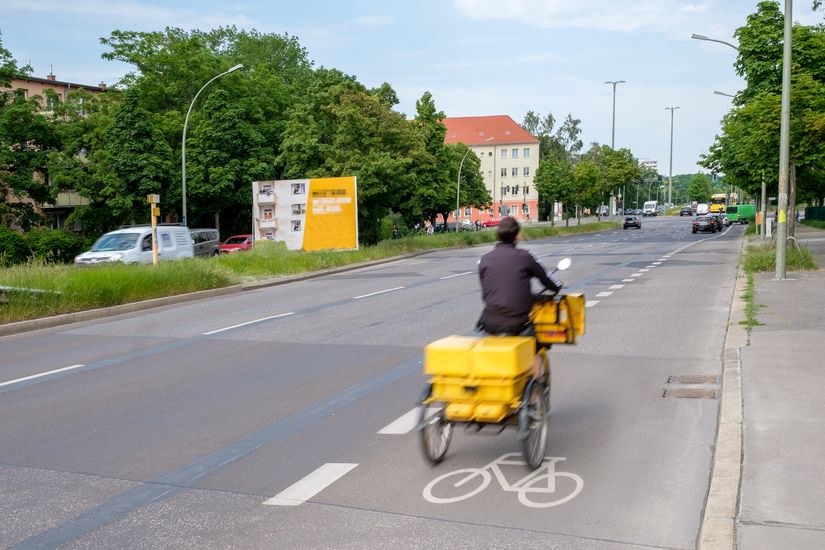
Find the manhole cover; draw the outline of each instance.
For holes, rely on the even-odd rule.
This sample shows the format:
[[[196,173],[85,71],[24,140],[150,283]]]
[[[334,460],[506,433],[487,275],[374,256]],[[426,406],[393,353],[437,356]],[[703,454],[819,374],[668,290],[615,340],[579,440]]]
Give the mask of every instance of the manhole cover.
[[[668,388],[663,392],[663,397],[682,398],[692,398],[711,399],[715,399],[717,395],[717,389],[689,388]]]
[[[669,384],[691,384],[695,385],[698,384],[713,385],[718,384],[718,376],[714,375],[680,375],[682,376],[671,375],[666,382]]]

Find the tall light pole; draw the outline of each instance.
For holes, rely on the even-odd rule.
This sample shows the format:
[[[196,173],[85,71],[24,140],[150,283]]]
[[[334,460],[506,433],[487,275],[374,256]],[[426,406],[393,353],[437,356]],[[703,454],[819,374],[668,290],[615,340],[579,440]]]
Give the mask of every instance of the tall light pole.
[[[186,179],[186,140],[188,121],[195,102],[200,94],[209,84],[217,79],[237,70],[243,68],[243,64],[237,64],[226,71],[214,77],[204,84],[197,93],[190,104],[185,120],[182,139],[182,222],[183,226],[187,226]]]
[[[789,146],[790,102],[791,67],[792,17],[792,0],[785,0],[783,61],[780,136],[780,160],[778,190],[777,219],[777,230],[775,272],[775,280],[782,280],[786,279],[786,252],[788,196]]]
[[[672,107],[666,107],[665,109],[671,111],[671,119],[670,142],[670,161],[668,186],[668,208],[672,203],[672,197],[673,175],[672,165],[673,155],[673,117],[674,111],[681,107],[677,106]]]
[[[714,91],[713,93],[717,95],[726,96],[726,97],[735,98],[735,95],[730,94],[719,91]]]
[[[612,120],[611,143],[611,149],[615,149],[615,115],[616,93],[616,86],[621,83],[626,83],[622,80],[618,80],[616,81],[605,81],[605,84],[611,84],[613,88],[613,99]],[[615,214],[615,208],[614,204],[611,204],[611,209],[613,209]]]
[[[471,152],[471,147],[475,147],[482,144],[493,140],[495,137],[493,136],[479,142],[469,147],[462,158],[459,168],[457,182],[456,212],[456,232],[460,231],[459,230],[459,213],[460,205],[459,207],[460,193],[460,180],[463,164],[467,156]],[[445,227],[446,225],[446,219],[445,221]]]
[[[706,36],[693,33],[691,37],[692,39],[696,39],[698,40],[715,42],[719,43],[724,44],[738,51],[738,47],[728,42],[716,39],[710,38]]]

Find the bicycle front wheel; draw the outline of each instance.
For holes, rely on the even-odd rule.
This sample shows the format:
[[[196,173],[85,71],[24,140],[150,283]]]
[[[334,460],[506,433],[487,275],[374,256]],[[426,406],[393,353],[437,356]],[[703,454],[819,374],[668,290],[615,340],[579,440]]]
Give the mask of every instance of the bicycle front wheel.
[[[446,421],[442,413],[431,418],[420,431],[422,448],[423,451],[428,460],[434,464],[440,463],[444,458],[447,452],[452,435],[452,424]]]
[[[542,465],[547,450],[548,434],[548,418],[547,395],[543,384],[533,383],[532,387],[528,398],[523,405],[522,415],[526,415],[526,436],[523,440],[523,452],[525,460],[530,468],[535,470]]]

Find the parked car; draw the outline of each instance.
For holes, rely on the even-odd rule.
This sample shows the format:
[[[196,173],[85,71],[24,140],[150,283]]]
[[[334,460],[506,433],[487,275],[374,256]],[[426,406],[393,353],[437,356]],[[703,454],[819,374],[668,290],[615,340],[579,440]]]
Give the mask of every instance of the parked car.
[[[220,243],[218,229],[213,229],[199,228],[197,229],[192,229],[191,232],[194,248],[194,254],[196,257],[203,256],[211,256],[219,254],[219,247]]]
[[[708,231],[712,233],[716,232],[716,227],[714,221],[708,216],[701,215],[694,218],[692,222],[692,233],[696,233],[700,231]]]
[[[723,223],[720,214],[716,213],[711,213],[707,215],[707,216],[711,218],[715,225],[716,232],[717,231],[721,231],[723,228]]]
[[[241,235],[230,236],[221,244],[219,246],[220,253],[234,253],[239,251],[252,249],[253,243],[253,238],[251,234],[245,234]]]
[[[145,263],[152,263],[152,228],[148,225],[136,225],[122,228],[105,234],[96,241],[90,250],[79,255],[75,259],[75,265],[82,266],[88,266],[108,262],[120,262],[128,264]],[[158,225],[157,230],[158,259],[162,261],[194,257],[194,251],[191,234],[188,228],[178,225]]]
[[[640,229],[641,227],[641,219],[635,215],[631,215],[624,218],[623,227],[625,230],[629,227],[634,227]]]
[[[627,215],[633,215],[634,213],[633,209],[632,208],[628,208],[624,210],[624,214]]]
[[[722,220],[722,222],[725,227],[729,227],[731,225],[731,221],[730,220],[726,214],[721,214],[720,216]]]
[[[500,219],[493,219],[489,220],[483,221],[481,223],[482,227],[488,228],[491,227],[495,227],[499,225],[500,223]]]
[[[637,208],[633,210],[633,215],[640,216],[644,215],[643,214],[643,209],[639,208]]]
[[[682,216],[692,216],[693,214],[692,208],[689,206],[687,206],[682,208],[679,215]]]

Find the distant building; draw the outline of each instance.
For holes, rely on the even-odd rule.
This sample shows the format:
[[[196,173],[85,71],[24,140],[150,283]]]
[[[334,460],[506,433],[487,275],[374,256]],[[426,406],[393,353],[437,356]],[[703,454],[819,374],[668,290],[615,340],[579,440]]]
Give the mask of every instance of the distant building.
[[[75,91],[84,90],[92,94],[97,94],[106,90],[106,84],[101,84],[97,86],[58,81],[52,73],[45,78],[41,78],[29,76],[12,80],[10,89],[15,90],[26,100],[38,95],[43,113],[53,111],[57,106],[54,98],[47,97],[46,90],[52,90],[56,94],[56,98],[63,102]],[[58,194],[54,204],[35,205],[36,210],[47,216],[52,228],[63,228],[69,214],[73,211],[75,207],[88,204],[87,200],[71,190],[67,190]],[[4,198],[8,203],[20,201],[10,193]],[[35,180],[44,181],[44,175],[39,173],[35,175]]]
[[[481,210],[474,208],[462,208],[458,219],[468,219],[474,222],[499,219],[504,215],[510,215],[522,221],[538,221],[538,193],[533,182],[539,163],[539,139],[531,135],[507,115],[445,118],[443,122],[447,129],[445,143],[464,143],[479,157],[481,174],[488,192],[492,198],[492,208]]]
[[[650,160],[644,159],[639,161],[639,163],[642,167],[650,169],[658,174],[658,162],[654,160]]]

